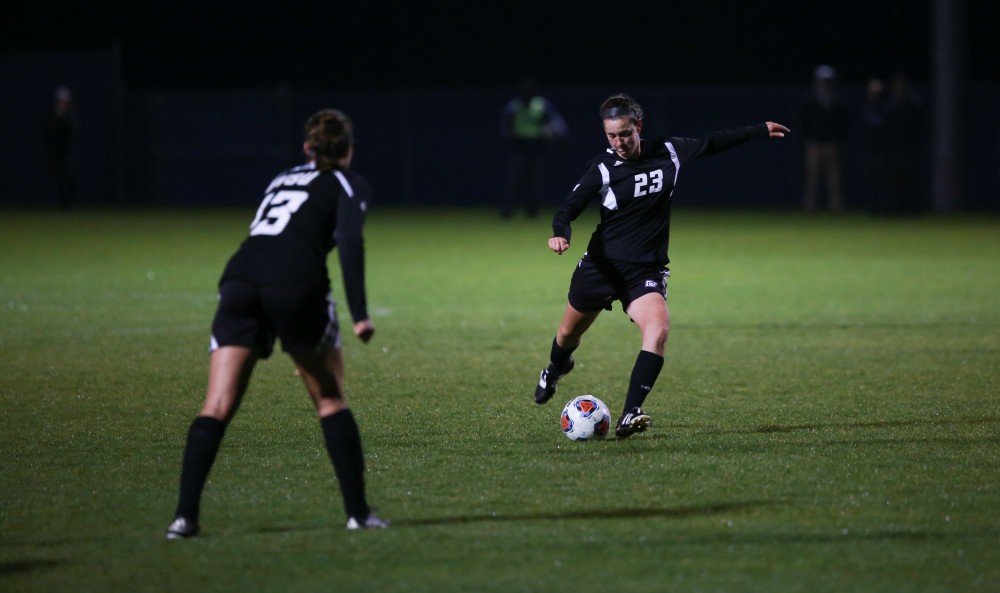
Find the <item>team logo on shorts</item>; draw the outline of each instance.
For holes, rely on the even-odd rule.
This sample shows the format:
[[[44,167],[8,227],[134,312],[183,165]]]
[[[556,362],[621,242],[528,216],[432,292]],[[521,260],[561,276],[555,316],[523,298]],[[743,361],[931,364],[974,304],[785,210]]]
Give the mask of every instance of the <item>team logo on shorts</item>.
[[[648,288],[659,288],[659,282],[658,282],[654,280],[646,280],[645,283],[645,287]]]

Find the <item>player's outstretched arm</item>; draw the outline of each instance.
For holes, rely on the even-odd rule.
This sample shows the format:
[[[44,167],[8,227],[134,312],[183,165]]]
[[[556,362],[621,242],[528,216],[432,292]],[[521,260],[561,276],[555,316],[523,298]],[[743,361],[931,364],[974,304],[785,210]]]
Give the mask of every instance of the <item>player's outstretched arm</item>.
[[[769,121],[764,123],[768,126],[769,137],[774,138],[782,138],[791,131],[784,125]]]
[[[560,255],[562,255],[569,247],[569,242],[566,238],[562,237],[555,236],[548,239],[548,245],[550,249]]]

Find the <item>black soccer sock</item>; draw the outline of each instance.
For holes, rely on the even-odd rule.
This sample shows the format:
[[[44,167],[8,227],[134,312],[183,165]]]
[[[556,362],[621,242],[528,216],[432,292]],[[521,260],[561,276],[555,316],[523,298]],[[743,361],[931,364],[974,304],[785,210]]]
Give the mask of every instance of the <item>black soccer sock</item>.
[[[623,415],[635,407],[641,407],[652,388],[664,364],[664,358],[654,353],[643,350],[639,354],[632,371],[629,388],[626,397]]]
[[[327,449],[339,482],[347,516],[362,520],[368,517],[370,510],[366,502],[364,476],[365,467],[361,440],[357,425],[350,409],[345,409],[320,419]]]
[[[554,373],[559,374],[567,368],[571,354],[575,351],[576,347],[568,348],[559,346],[556,339],[553,339],[550,355],[550,364],[549,369],[550,373]]]
[[[207,416],[198,416],[192,422],[189,429],[182,464],[179,499],[176,514],[197,522],[199,516],[201,495],[206,481],[219,449],[226,427],[226,422]]]

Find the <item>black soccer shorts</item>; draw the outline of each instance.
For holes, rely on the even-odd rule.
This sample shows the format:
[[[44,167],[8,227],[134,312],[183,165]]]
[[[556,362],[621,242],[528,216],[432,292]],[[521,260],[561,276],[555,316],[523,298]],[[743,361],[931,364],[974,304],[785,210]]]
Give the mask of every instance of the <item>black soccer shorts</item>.
[[[577,310],[583,312],[597,311],[603,309],[611,311],[613,301],[617,300],[621,302],[623,312],[627,312],[631,302],[649,293],[659,293],[667,300],[667,281],[670,274],[669,269],[663,266],[644,264],[637,264],[585,257],[579,261],[570,283],[568,301]]]
[[[325,288],[309,285],[269,286],[231,279],[223,282],[219,288],[219,302],[212,325],[210,352],[222,346],[243,346],[256,350],[260,359],[267,359],[273,351],[275,339],[280,339],[283,351],[290,354],[318,351],[326,347],[340,348],[341,340],[335,302]]]

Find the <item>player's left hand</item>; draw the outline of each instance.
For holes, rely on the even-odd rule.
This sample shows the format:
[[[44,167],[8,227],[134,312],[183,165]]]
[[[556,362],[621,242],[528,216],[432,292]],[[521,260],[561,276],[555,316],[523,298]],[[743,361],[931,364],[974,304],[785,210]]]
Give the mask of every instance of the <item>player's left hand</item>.
[[[354,323],[354,333],[362,342],[367,343],[372,337],[375,332],[375,328],[370,319],[365,319]]]
[[[567,239],[560,237],[555,236],[548,239],[548,245],[550,249],[560,255],[567,251],[569,247],[569,243]]]
[[[769,137],[774,138],[782,138],[791,131],[784,125],[769,121],[765,122],[768,128],[769,133]]]

